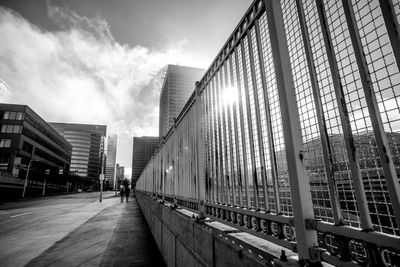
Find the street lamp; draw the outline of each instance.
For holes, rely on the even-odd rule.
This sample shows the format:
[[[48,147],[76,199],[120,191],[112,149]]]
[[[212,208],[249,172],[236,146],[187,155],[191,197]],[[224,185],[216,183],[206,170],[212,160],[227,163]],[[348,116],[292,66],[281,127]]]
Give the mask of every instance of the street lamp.
[[[104,152],[102,152],[101,157],[101,163],[102,161],[101,169],[101,174],[99,175],[100,185],[100,198],[99,202],[102,202],[102,193],[103,189],[104,173]]]
[[[45,178],[42,191],[42,195],[44,198],[45,194],[46,188],[47,177],[50,173],[50,169],[46,169],[45,172]]]
[[[24,184],[22,198],[26,197],[25,196],[26,189],[28,180],[28,177],[30,169],[32,162],[36,162],[40,161],[38,160],[31,159],[28,164],[27,172],[26,175]]]

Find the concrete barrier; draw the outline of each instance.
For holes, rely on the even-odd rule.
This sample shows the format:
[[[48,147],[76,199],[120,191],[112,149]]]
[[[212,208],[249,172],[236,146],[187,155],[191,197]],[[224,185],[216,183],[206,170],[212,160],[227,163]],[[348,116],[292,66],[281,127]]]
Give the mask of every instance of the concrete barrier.
[[[294,256],[295,254],[282,247],[270,242],[221,223],[209,220],[197,220],[197,214],[187,210],[178,208],[176,210],[173,206],[151,198],[140,192],[136,192],[136,199],[143,213],[165,262],[169,267],[192,266],[272,266],[274,259],[278,259],[284,249],[287,256]]]

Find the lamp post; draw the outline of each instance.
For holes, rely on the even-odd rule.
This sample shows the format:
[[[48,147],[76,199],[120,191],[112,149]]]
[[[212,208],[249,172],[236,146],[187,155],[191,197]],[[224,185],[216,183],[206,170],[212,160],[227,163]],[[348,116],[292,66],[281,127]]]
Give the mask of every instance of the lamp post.
[[[102,202],[102,193],[103,189],[104,173],[104,152],[102,152],[101,157],[101,174],[99,175],[100,185],[100,198],[99,202]]]
[[[47,177],[50,173],[50,171],[51,170],[47,169],[45,171],[45,178],[43,186],[42,194],[43,198],[45,196],[46,186],[47,181]]]
[[[32,162],[36,161],[35,162],[39,161],[40,160],[29,159],[31,160],[29,161],[26,175],[24,184],[22,198],[26,197],[25,196],[26,189],[28,180],[28,177],[30,169]]]

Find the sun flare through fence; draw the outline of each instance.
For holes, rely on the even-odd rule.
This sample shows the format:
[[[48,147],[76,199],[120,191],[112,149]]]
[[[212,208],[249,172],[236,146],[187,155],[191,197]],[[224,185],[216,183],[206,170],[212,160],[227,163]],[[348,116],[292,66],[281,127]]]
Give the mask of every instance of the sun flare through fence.
[[[322,0],[258,0],[253,2],[201,80],[194,85],[195,91],[143,172],[137,184],[138,191],[196,211],[204,211],[207,216],[298,252],[300,260],[310,262],[322,260],[337,265],[347,262],[355,265],[400,266],[400,184],[400,61],[399,0],[332,1]]]

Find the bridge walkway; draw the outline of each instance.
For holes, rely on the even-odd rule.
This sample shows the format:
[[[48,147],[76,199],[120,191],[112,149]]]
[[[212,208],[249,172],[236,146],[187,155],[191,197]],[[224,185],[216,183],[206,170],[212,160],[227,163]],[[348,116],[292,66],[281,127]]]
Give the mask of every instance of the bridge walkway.
[[[131,197],[129,203],[121,203],[122,207],[122,212],[115,212],[116,207],[112,206],[104,209],[98,214],[71,232],[37,257],[31,260],[26,266],[144,266],[166,266],[152,236],[149,228],[137,203],[135,198]],[[114,228],[111,224],[115,224],[115,220],[117,223],[113,231],[112,238],[101,238],[107,236],[104,232]]]

